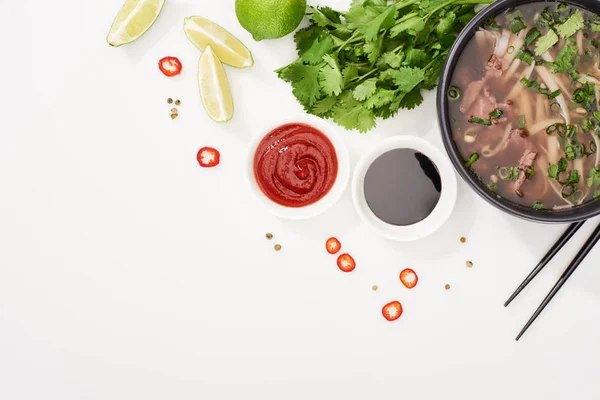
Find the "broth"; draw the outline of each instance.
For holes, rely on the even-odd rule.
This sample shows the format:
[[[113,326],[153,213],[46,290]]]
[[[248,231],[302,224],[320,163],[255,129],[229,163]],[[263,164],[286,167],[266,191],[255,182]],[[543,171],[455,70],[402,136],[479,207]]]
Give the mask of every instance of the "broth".
[[[451,87],[448,93],[448,107],[453,138],[466,164],[490,190],[511,201],[537,209],[560,209],[572,207],[600,197],[600,115],[599,111],[600,89],[599,47],[600,43],[600,17],[581,8],[554,2],[539,2],[516,7],[486,21],[465,47],[454,70]]]

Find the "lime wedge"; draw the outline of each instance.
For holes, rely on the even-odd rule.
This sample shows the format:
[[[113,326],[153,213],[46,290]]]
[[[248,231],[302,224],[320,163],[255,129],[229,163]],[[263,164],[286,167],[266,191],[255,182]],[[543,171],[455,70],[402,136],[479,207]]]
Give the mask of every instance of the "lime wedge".
[[[133,42],[140,37],[151,27],[158,17],[166,0],[126,0],[114,21],[106,40],[112,46],[116,47]]]
[[[225,122],[231,119],[233,115],[233,101],[225,70],[220,60],[216,55],[210,45],[207,45],[200,59],[199,64],[198,79],[201,98],[205,109],[211,119],[217,122]]]
[[[208,46],[212,47],[213,51],[223,63],[238,68],[245,68],[253,65],[253,59],[249,50],[238,39],[223,28],[213,22],[198,16],[185,18],[184,23],[184,30],[187,36],[194,45],[203,51]]]

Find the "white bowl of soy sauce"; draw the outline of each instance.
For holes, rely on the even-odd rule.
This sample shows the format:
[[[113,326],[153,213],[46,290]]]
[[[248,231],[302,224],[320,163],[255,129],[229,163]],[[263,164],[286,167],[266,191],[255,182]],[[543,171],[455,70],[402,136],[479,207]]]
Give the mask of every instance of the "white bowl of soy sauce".
[[[410,136],[400,136],[384,140],[362,156],[355,169],[352,184],[352,194],[355,207],[362,220],[380,235],[391,240],[404,241],[418,240],[431,234],[440,228],[450,216],[456,202],[457,194],[457,180],[452,164],[442,152],[421,138]]]

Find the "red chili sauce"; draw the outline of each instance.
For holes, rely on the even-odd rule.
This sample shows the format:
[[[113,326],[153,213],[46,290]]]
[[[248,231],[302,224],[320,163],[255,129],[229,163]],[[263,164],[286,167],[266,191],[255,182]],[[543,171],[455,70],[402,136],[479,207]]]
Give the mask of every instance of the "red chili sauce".
[[[278,204],[289,207],[302,207],[315,203],[326,195],[331,189],[336,179],[338,171],[338,162],[335,150],[330,140],[320,131],[309,125],[301,123],[290,123],[279,127],[268,133],[258,145],[254,158],[254,172],[256,180],[263,193],[270,199]]]

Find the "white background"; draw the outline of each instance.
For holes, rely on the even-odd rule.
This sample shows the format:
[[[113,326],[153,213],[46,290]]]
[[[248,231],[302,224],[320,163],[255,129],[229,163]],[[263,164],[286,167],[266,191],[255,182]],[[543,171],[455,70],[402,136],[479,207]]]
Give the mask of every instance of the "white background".
[[[598,221],[589,222],[509,309],[501,307],[505,299],[566,227],[537,225],[504,215],[474,195],[460,180],[459,201],[450,221],[433,237],[411,244],[399,244],[376,237],[357,219],[348,190],[335,208],[311,221],[292,222],[270,217],[250,195],[245,185],[244,156],[254,128],[269,120],[302,111],[286,85],[272,71],[295,59],[292,37],[258,43],[236,22],[233,0],[169,0],[153,30],[136,43],[115,50],[104,39],[122,0],[88,1],[2,1],[0,93],[0,399],[282,399],[600,399],[600,247],[592,253],[521,341],[513,339]],[[209,121],[200,104],[195,75],[199,51],[188,42],[182,30],[184,16],[200,14],[226,27],[249,46],[257,63],[245,71],[227,68],[236,107],[234,120],[222,125]],[[354,163],[366,148],[391,135],[417,134],[440,146],[433,93],[428,93],[424,106],[381,124],[371,133],[342,132]],[[358,263],[354,273],[342,274],[324,248],[326,238],[335,234]],[[197,150],[208,144],[222,151],[222,164],[216,169],[200,169],[195,159]],[[179,78],[169,79],[159,73],[156,62],[166,54],[180,57],[185,71]],[[394,323],[385,322],[380,313],[382,305],[397,298],[404,306],[404,315]],[[398,274],[405,266],[417,270],[420,285],[410,292],[399,283]],[[181,98],[180,117],[172,122],[166,98]],[[349,0],[309,2],[347,8]],[[265,232],[274,232],[275,241],[266,241]],[[278,254],[272,248],[276,242],[284,247]]]

